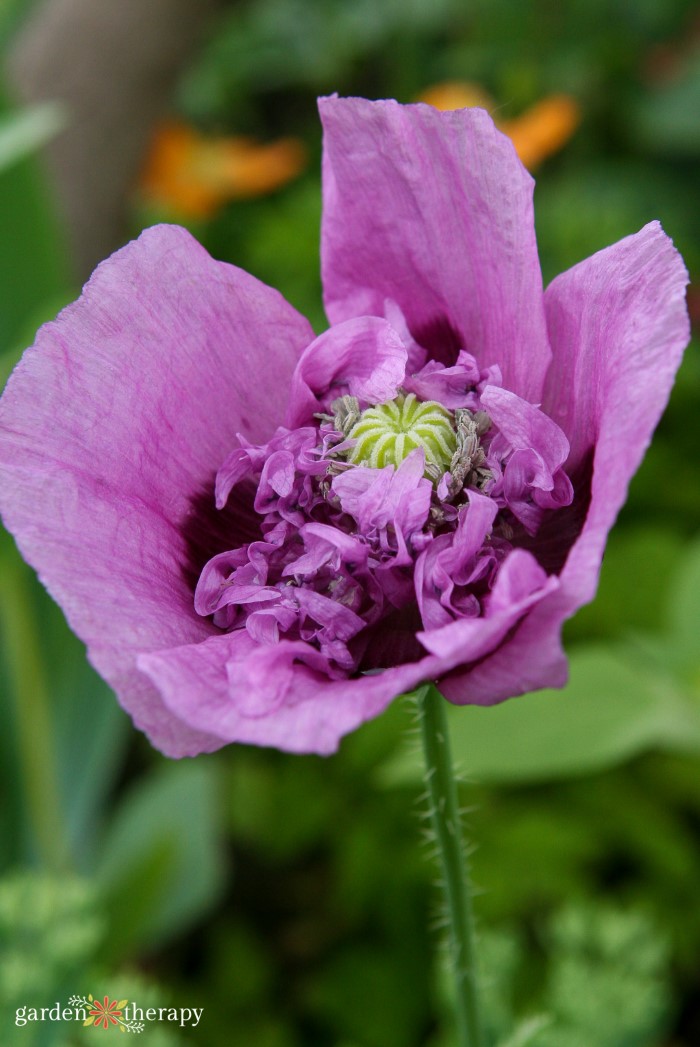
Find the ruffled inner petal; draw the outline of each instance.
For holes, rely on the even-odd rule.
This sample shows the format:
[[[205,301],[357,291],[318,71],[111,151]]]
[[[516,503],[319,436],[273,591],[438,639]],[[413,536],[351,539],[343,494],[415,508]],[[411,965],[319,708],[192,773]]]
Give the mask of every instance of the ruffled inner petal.
[[[287,420],[291,428],[312,422],[315,414],[329,410],[332,401],[343,395],[349,395],[367,403],[383,402],[394,398],[404,378],[408,352],[399,335],[387,321],[370,315],[348,320],[331,328],[312,342],[302,355],[293,376]]]
[[[259,646],[246,631],[221,634],[202,643],[141,655],[138,666],[158,688],[169,709],[182,721],[210,731],[221,743],[234,741],[273,746],[291,752],[332,753],[345,734],[382,712],[393,698],[427,680],[442,680],[463,661],[476,662],[498,647],[528,610],[557,586],[552,579],[538,590],[512,604],[507,610],[485,618],[462,620],[434,633],[418,634],[421,642],[443,648],[439,654],[430,654],[410,663],[350,679],[330,679],[323,655],[307,643],[283,641],[273,646]]]
[[[420,447],[395,464],[374,468],[343,457],[356,441],[324,417],[300,429],[278,428],[266,445],[248,445],[229,454],[218,476],[219,501],[233,497],[238,483],[258,484],[253,504],[260,518],[260,536],[249,544],[214,557],[203,571],[196,593],[196,609],[230,634],[244,634],[256,645],[252,652],[228,665],[227,674],[245,696],[237,701],[240,715],[262,721],[289,705],[294,688],[322,687],[327,692],[344,680],[360,680],[365,673],[403,662],[410,673],[430,672],[449,678],[471,650],[476,661],[497,651],[528,610],[552,595],[557,586],[528,551],[512,549],[516,527],[534,534],[571,488],[561,467],[569,446],[560,430],[533,405],[491,383],[501,377],[495,367],[481,372],[465,353],[450,370],[436,363],[422,367],[424,380],[449,384],[458,372],[462,382],[460,402],[466,397],[474,409],[431,407],[421,424],[453,425],[453,467],[461,482],[448,471],[437,484],[426,476],[426,455]],[[392,425],[412,426],[420,401],[403,394],[380,416]]]

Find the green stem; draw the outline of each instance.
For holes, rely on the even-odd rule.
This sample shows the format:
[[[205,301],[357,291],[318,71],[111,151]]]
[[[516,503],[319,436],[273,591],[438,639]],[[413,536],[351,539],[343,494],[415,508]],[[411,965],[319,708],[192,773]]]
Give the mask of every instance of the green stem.
[[[468,865],[461,829],[456,783],[451,760],[445,700],[434,686],[430,685],[418,691],[418,707],[426,769],[426,776],[431,819],[441,861],[449,922],[449,944],[456,989],[455,1007],[458,1045],[462,1047],[482,1047],[483,1042],[478,995],[474,926]]]
[[[57,778],[53,749],[49,694],[43,671],[42,654],[37,641],[38,629],[27,589],[27,571],[9,550],[2,558],[2,583],[0,587],[0,630],[10,679],[16,700],[16,718],[19,756],[28,812],[39,857],[44,866],[55,872],[64,871],[69,863],[61,831],[62,821],[56,786]]]

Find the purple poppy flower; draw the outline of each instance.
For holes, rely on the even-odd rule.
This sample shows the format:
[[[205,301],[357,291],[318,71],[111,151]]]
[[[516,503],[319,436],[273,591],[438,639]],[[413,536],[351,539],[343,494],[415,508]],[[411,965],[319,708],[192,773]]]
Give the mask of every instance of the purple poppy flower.
[[[533,225],[532,182],[509,143],[480,109],[441,113],[426,106],[332,98],[320,102],[325,131],[322,260],[329,330],[319,336],[280,295],[236,267],[214,261],[182,228],[152,228],[99,267],[78,301],[42,329],[8,384],[0,410],[1,509],[7,525],[136,723],[169,756],[193,755],[236,740],[301,752],[331,753],[342,735],[380,713],[395,696],[431,679],[450,702],[487,704],[566,680],[561,623],[594,596],[604,543],[665,403],[688,336],[684,264],[657,222],[567,271],[543,293]]]

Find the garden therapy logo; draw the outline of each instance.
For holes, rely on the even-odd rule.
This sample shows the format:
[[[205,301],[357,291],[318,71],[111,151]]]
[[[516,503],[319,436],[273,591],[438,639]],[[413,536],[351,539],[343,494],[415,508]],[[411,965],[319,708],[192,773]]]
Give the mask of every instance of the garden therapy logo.
[[[36,1021],[81,1021],[83,1026],[105,1029],[115,1026],[122,1032],[141,1033],[148,1022],[157,1021],[177,1022],[181,1028],[185,1026],[195,1027],[200,1023],[204,1008],[149,1007],[145,1009],[126,999],[112,1000],[106,994],[101,1001],[94,998],[91,993],[86,996],[74,995],[69,998],[67,1006],[62,1006],[58,1001],[51,1007],[18,1007],[15,1013],[15,1026],[23,1026]]]

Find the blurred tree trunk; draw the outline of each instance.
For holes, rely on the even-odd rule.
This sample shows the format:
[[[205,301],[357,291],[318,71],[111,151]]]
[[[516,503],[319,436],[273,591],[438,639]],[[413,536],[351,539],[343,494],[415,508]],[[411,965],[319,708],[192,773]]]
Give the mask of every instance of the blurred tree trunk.
[[[47,149],[49,168],[74,255],[76,275],[82,279],[126,237],[126,198],[136,179],[155,123],[167,112],[176,78],[184,62],[191,56],[215,14],[227,6],[226,0],[43,0],[13,42],[6,71],[10,86],[19,101],[62,100],[68,108],[69,126]]]

